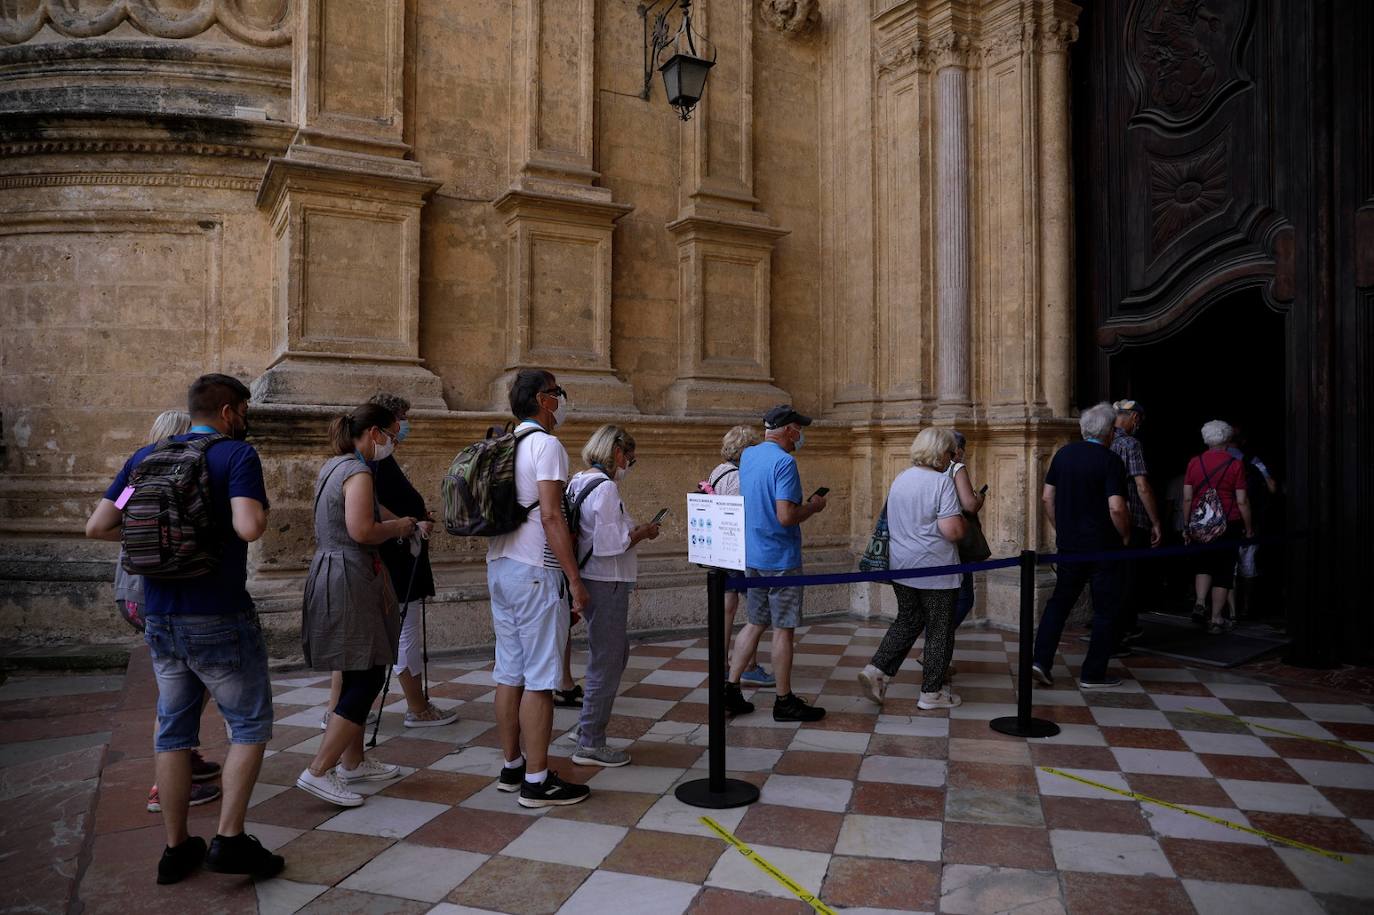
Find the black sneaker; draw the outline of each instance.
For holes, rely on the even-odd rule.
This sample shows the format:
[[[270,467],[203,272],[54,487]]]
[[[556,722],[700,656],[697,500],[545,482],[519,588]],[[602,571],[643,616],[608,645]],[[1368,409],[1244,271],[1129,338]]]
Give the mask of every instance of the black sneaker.
[[[520,788],[520,796],[517,801],[521,806],[532,808],[573,805],[585,800],[590,796],[590,789],[584,785],[573,784],[563,781],[554,772],[550,771],[543,782],[535,783],[524,781]]]
[[[1124,658],[1133,656],[1133,650],[1128,646],[1122,643],[1122,645],[1112,650],[1109,656],[1112,659]]]
[[[208,870],[220,873],[249,875],[261,879],[274,877],[282,871],[285,865],[284,858],[265,849],[256,837],[245,833],[234,836],[216,835],[210,845],[209,851],[205,858],[205,865]]]
[[[168,885],[178,883],[199,867],[205,859],[206,851],[206,843],[201,837],[191,836],[175,847],[166,847],[158,863],[157,884]]]
[[[732,717],[753,712],[755,708],[754,704],[743,697],[740,685],[726,681],[724,692],[724,704],[727,715]]]
[[[784,696],[780,696],[775,702],[773,709],[773,717],[775,721],[788,721],[811,722],[824,718],[826,713],[825,709],[810,705],[792,692]]]
[[[1129,632],[1122,636],[1121,643],[1126,645],[1136,641],[1143,637],[1145,633],[1143,627],[1137,626]]]
[[[1109,689],[1121,686],[1123,682],[1121,678],[1111,677],[1106,677],[1100,680],[1087,680],[1080,677],[1078,684],[1080,690]]]
[[[501,770],[497,786],[498,790],[504,792],[513,792],[519,790],[523,784],[526,771],[526,762],[522,759],[520,765],[514,768],[504,767]]]

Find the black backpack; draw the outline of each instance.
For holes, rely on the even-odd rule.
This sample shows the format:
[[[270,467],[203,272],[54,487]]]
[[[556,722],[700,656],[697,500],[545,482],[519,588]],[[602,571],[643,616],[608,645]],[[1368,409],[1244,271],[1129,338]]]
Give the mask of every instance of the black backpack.
[[[165,580],[179,580],[205,576],[218,568],[221,558],[221,543],[213,521],[207,451],[228,436],[217,434],[184,441],[164,438],[129,474],[130,497],[124,502],[121,535],[124,570],[130,574]]]
[[[600,485],[610,480],[603,469],[602,476],[591,481],[578,492],[575,498],[569,499],[566,490],[563,497],[563,510],[573,545],[574,557],[578,557],[578,541],[580,529],[580,517],[582,506],[588,496]],[[587,552],[578,560],[577,565],[579,570],[583,569],[592,555],[592,549],[588,548]]]

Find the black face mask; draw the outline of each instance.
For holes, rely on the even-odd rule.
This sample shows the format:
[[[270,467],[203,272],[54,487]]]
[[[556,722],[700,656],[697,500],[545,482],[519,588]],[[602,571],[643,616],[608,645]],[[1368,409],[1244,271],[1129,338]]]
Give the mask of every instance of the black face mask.
[[[231,427],[229,434],[232,439],[239,441],[245,441],[248,435],[248,423],[246,414],[241,416],[235,413],[235,422]]]

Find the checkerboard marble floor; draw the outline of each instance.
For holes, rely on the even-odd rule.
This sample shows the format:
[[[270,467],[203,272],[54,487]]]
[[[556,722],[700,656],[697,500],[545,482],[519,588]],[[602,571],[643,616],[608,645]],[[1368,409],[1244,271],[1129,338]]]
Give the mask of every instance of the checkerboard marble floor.
[[[499,762],[489,662],[434,662],[430,668],[433,701],[461,711],[459,722],[442,728],[404,730],[394,683],[375,756],[404,767],[404,778],[376,785],[365,806],[342,812],[291,787],[318,742],[328,678],[305,671],[275,678],[276,734],[249,812],[250,830],[287,857],[284,877],[255,886],[261,912],[647,912],[803,912],[811,910],[698,822],[704,812],[833,909],[962,913],[1333,912],[1374,912],[1374,756],[1335,743],[1374,751],[1374,709],[1343,695],[1273,685],[1141,655],[1112,663],[1123,684],[1114,690],[1079,692],[1073,677],[1084,646],[1070,632],[1056,666],[1057,688],[1036,690],[1036,712],[1064,728],[1056,738],[1026,741],[991,732],[988,719],[1015,713],[1015,636],[990,629],[960,631],[955,654],[962,707],[940,712],[918,712],[917,650],[878,708],[862,697],[856,678],[886,628],[846,619],[800,629],[794,670],[795,690],[829,709],[825,720],[805,727],[771,720],[772,691],[754,693],[758,710],[728,726],[728,768],[762,788],[761,801],[747,808],[710,812],[687,807],[672,797],[675,784],[705,775],[707,642],[695,638],[635,645],[610,728],[612,742],[632,754],[632,766],[610,770],[572,766],[574,709],[555,712],[554,766],[563,777],[591,785],[593,797],[579,806],[530,812],[493,787]],[[1045,765],[1345,855],[1341,862],[1047,773]],[[140,898],[153,898],[150,861],[136,861],[149,872]],[[187,883],[224,880],[205,873]],[[1285,737],[1258,724],[1304,736]]]

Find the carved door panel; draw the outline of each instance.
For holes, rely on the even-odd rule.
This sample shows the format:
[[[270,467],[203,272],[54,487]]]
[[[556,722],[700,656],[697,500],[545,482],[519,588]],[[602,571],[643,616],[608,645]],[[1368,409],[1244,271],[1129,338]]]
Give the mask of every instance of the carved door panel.
[[[1106,288],[1099,288],[1094,338],[1099,345],[1113,350],[1129,340],[1155,338],[1182,324],[1193,311],[1226,292],[1247,286],[1266,285],[1269,304],[1282,307],[1291,297],[1291,284],[1272,284],[1291,234],[1277,210],[1276,158],[1272,127],[1272,32],[1267,26],[1268,7],[1264,0],[1125,0],[1095,6],[1090,40],[1099,43],[1089,63],[1100,144],[1089,154],[1100,177],[1101,204],[1085,211],[1094,221],[1096,273],[1105,274]]]

